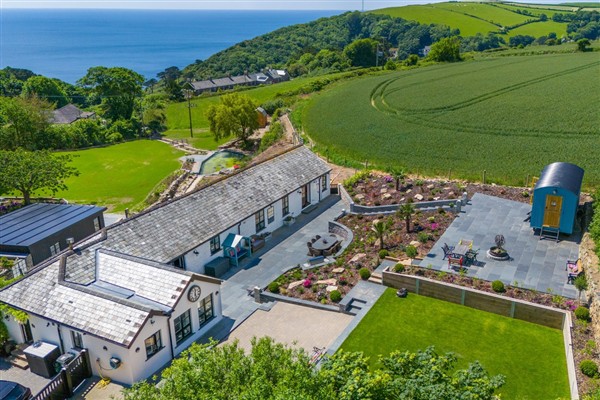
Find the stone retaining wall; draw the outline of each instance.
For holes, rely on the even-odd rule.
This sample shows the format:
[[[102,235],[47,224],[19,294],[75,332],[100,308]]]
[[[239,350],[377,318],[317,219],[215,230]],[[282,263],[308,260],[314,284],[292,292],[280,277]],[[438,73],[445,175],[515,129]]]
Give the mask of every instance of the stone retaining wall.
[[[403,203],[377,206],[364,206],[355,204],[351,197],[342,185],[338,185],[338,191],[342,199],[349,207],[349,212],[357,214],[387,214],[396,212]],[[443,208],[457,213],[461,211],[461,207],[465,205],[468,200],[465,194],[462,199],[451,199],[445,200],[423,201],[412,203],[415,209],[434,209]]]

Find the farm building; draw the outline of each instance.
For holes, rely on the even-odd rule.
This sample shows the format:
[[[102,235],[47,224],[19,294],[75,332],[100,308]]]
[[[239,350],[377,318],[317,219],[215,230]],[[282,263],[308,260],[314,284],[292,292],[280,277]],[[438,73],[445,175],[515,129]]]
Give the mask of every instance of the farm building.
[[[541,229],[541,234],[552,232],[556,237],[560,233],[569,234],[573,233],[584,170],[573,164],[562,162],[556,162],[546,166],[542,171],[541,175],[535,186],[533,196],[530,226],[535,229]]]

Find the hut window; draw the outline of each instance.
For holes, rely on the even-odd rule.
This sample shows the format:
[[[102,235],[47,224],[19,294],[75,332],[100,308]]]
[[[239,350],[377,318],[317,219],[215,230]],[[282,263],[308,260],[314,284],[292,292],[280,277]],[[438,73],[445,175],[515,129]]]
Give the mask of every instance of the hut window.
[[[289,195],[286,196],[282,198],[282,215],[284,216],[288,214],[289,214]]]
[[[274,220],[274,207],[275,206],[271,205],[267,208],[267,215],[268,223],[272,223]]]
[[[258,232],[264,229],[265,227],[265,221],[264,210],[261,210],[255,214],[255,218],[256,232]]]

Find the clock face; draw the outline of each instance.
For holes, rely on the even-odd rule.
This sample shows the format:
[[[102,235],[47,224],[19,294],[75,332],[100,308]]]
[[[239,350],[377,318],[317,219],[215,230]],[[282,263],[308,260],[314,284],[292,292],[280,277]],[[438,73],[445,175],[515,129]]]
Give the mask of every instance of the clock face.
[[[195,285],[191,286],[188,292],[188,297],[189,301],[194,302],[198,301],[200,297],[201,293],[201,289],[199,286]]]

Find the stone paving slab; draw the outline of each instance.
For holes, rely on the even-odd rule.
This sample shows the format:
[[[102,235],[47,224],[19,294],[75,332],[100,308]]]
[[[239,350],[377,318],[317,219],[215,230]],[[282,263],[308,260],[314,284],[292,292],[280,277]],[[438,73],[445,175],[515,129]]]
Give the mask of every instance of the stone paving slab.
[[[0,380],[4,380],[16,382],[30,389],[33,395],[35,395],[41,391],[50,381],[50,380],[36,374],[32,373],[30,369],[23,370],[17,367],[15,367],[3,358],[0,358]]]
[[[479,265],[467,267],[467,275],[490,281],[498,279],[507,284],[517,284],[522,287],[543,291],[550,289],[554,293],[571,298],[577,298],[577,292],[573,285],[567,283],[566,261],[578,259],[581,232],[576,232],[570,236],[561,236],[558,243],[550,239],[540,239],[529,226],[528,214],[531,210],[531,205],[477,193],[441,237],[421,263],[421,267],[430,265],[434,269],[449,272],[456,272],[448,268],[447,260],[443,260],[442,247],[444,243],[454,247],[462,239],[474,240],[473,249],[480,249],[477,258]],[[505,247],[512,258],[508,261],[495,261],[486,256],[486,251],[495,244],[494,239],[497,234],[504,235],[506,242]]]

